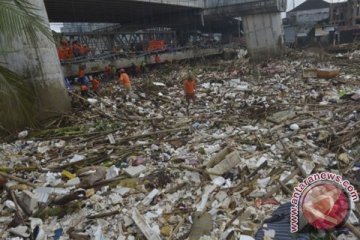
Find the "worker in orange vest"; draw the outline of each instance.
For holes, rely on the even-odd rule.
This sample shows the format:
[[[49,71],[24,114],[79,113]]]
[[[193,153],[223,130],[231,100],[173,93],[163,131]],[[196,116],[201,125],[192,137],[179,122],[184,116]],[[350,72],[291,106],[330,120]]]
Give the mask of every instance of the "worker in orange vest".
[[[79,57],[80,55],[80,49],[81,47],[77,40],[76,40],[72,42],[72,49],[74,57]]]
[[[106,81],[112,80],[112,70],[110,64],[107,66],[105,66],[104,73],[104,77]]]
[[[87,55],[91,50],[87,45],[81,45],[80,50],[80,55],[83,56]]]
[[[80,84],[80,88],[81,94],[83,97],[87,96],[88,90],[88,80],[86,76],[85,75],[85,68],[87,67],[83,66],[80,66],[79,68],[78,81]]]
[[[62,46],[59,46],[57,49],[58,56],[60,60],[61,61],[65,59],[65,56]]]
[[[159,55],[157,53],[154,59],[156,64],[162,63],[161,62],[161,60]]]
[[[94,77],[91,77],[90,75],[90,81],[92,85],[92,91],[97,95],[98,95],[98,91],[100,87],[100,80],[98,78]]]
[[[131,81],[128,75],[125,71],[125,69],[120,69],[119,83],[123,86],[125,91],[124,96],[124,101],[127,101],[127,98],[131,99]]]
[[[65,59],[69,59],[73,58],[73,53],[72,49],[67,41],[64,41],[63,44],[63,49],[65,57]]]
[[[187,107],[189,107],[191,100],[194,104],[195,102],[196,82],[193,76],[189,75],[185,81],[183,83],[185,96],[187,103]]]

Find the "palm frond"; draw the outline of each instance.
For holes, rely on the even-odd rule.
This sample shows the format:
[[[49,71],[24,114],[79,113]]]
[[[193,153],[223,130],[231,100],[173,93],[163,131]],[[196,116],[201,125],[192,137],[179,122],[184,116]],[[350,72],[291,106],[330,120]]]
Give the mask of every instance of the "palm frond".
[[[27,0],[0,0],[0,31],[2,34],[0,45],[11,46],[14,38],[21,36],[25,36],[26,40],[35,46],[37,41],[39,32],[45,35],[45,36],[53,41],[53,38],[49,26],[46,25],[44,19],[36,14],[37,8]]]
[[[20,127],[25,125],[34,127],[35,123],[33,111],[34,107],[34,98],[32,92],[31,86],[25,84],[21,76],[1,65],[0,66],[0,126],[9,130],[16,130]]]

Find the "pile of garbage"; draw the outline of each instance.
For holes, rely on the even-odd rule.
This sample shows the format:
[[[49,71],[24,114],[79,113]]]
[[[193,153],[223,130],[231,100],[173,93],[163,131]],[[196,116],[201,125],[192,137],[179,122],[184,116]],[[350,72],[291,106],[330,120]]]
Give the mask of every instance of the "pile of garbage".
[[[319,64],[316,58],[305,58],[300,54],[287,59],[258,64],[251,63],[246,59],[229,61],[211,60],[204,62],[162,65],[148,73],[133,78],[134,89],[130,101],[123,100],[120,86],[115,83],[103,84],[101,95],[87,100],[73,93],[74,114],[54,122],[45,130],[24,130],[18,134],[17,139],[0,145],[0,238],[5,239],[127,239],[188,239],[192,240],[203,239],[311,239],[307,232],[294,236],[289,231],[288,216],[282,220],[270,217],[282,212],[288,215],[293,188],[312,173],[325,171],[339,174],[350,181],[358,190],[360,185],[360,125],[357,113],[360,109],[360,81],[356,66],[347,65],[343,68],[340,60]],[[358,239],[359,209],[357,203],[344,229],[331,233],[338,239]],[[190,72],[197,78],[197,102],[188,109],[183,96],[182,81]]]

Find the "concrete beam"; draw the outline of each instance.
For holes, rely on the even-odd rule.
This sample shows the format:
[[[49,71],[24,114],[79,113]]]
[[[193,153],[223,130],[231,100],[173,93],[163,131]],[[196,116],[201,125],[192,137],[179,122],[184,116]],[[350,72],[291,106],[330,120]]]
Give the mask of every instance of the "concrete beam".
[[[69,77],[73,77],[77,76],[79,67],[81,65],[86,65],[86,74],[96,73],[104,71],[105,66],[111,64],[119,68],[126,68],[131,67],[132,63],[136,65],[140,65],[144,61],[148,64],[155,64],[154,54],[153,56],[142,56],[131,58],[123,58],[114,60],[110,59],[106,59],[94,61],[84,62],[79,63],[75,64],[66,64],[62,65],[62,70],[65,76]],[[201,49],[193,50],[195,49],[190,49],[172,53],[170,52],[162,53],[158,54],[160,57],[161,62],[168,62],[184,60],[184,59],[199,58],[209,56],[220,55],[224,52],[220,49]]]
[[[138,2],[150,3],[163,4],[174,5],[179,6],[197,8],[204,8],[204,0],[133,0],[131,1]]]
[[[205,8],[204,15],[221,15],[229,17],[236,17],[257,14],[273,12],[282,12],[286,11],[287,5],[287,0],[218,0],[220,1],[214,0],[205,0]]]

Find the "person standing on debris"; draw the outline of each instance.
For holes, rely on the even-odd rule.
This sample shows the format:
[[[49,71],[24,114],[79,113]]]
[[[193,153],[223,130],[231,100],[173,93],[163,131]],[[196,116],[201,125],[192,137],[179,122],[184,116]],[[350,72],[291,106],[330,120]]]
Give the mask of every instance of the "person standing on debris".
[[[194,105],[195,101],[196,83],[196,82],[193,76],[191,75],[189,75],[187,79],[183,82],[184,88],[185,96],[187,103],[187,107],[189,107],[190,103],[190,101],[192,101]]]
[[[112,79],[111,77],[112,73],[112,70],[110,64],[107,66],[105,66],[104,73],[104,77],[106,81],[108,81]]]
[[[131,95],[131,83],[130,79],[128,75],[125,71],[125,69],[120,69],[119,83],[122,84],[125,90],[124,99],[124,101],[126,101],[128,97],[129,99],[131,98],[130,93]]]
[[[83,97],[87,96],[88,86],[88,80],[86,76],[85,75],[85,68],[87,67],[83,66],[80,66],[79,69],[78,81],[80,84],[81,97],[82,95]]]
[[[81,47],[78,41],[76,40],[72,42],[72,49],[74,57],[79,57],[80,55],[80,49]]]
[[[139,73],[138,68],[134,63],[131,63],[130,72],[133,77],[134,77]]]
[[[161,61],[160,57],[157,53],[154,59],[154,60],[156,64],[160,64],[161,62]]]
[[[100,80],[98,78],[94,77],[91,77],[90,75],[90,81],[92,85],[92,90],[94,93],[94,94],[98,95],[98,91],[100,86]]]

